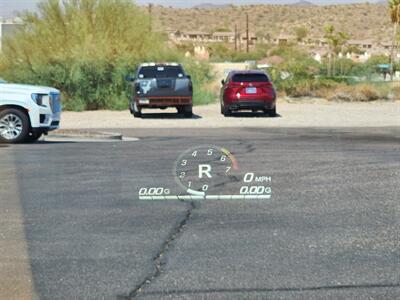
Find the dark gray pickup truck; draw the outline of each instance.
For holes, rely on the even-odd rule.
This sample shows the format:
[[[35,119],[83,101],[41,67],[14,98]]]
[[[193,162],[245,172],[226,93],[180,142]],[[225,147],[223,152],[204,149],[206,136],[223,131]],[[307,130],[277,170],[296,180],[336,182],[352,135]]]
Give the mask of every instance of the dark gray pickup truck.
[[[179,113],[186,117],[192,117],[192,104],[193,88],[190,76],[186,75],[181,64],[173,63],[146,63],[139,66],[136,76],[132,77],[128,76],[127,80],[132,82],[133,89],[132,96],[130,100],[130,112],[136,117],[142,117],[142,109],[147,108],[154,108],[165,109],[168,107],[176,107]]]

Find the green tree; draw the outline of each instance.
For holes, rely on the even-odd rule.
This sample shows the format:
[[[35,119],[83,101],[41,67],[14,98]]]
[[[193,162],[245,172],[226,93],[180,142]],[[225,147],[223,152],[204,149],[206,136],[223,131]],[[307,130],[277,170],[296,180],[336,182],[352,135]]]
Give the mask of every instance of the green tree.
[[[391,51],[390,58],[390,62],[391,68],[390,72],[391,76],[391,80],[393,80],[394,70],[393,65],[394,67],[395,57],[395,48],[397,33],[398,24],[400,23],[400,0],[390,0],[388,1],[389,5],[389,8],[390,12],[391,20],[393,24],[393,34]]]
[[[51,0],[45,0],[39,4],[39,14],[27,13],[21,16],[24,26],[23,30],[18,34],[16,39],[11,40],[6,43],[3,56],[12,64],[16,62],[27,64],[33,67],[36,63],[50,63],[55,60],[63,59],[102,58],[114,61],[122,57],[126,57],[139,59],[147,56],[150,50],[152,54],[160,52],[163,46],[162,41],[157,34],[149,32],[150,19],[141,9],[128,0],[69,0],[65,1]]]

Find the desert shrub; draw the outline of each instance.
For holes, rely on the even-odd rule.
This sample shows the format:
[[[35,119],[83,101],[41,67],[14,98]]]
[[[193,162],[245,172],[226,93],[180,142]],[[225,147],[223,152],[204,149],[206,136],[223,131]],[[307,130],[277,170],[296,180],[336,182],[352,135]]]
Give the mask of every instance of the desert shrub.
[[[363,78],[367,80],[370,80],[374,74],[378,74],[378,65],[381,64],[388,64],[388,61],[389,62],[387,57],[382,55],[378,55],[380,56],[373,56],[370,58],[364,63],[355,63],[348,75],[353,76],[357,76]]]
[[[326,93],[325,91],[333,88],[338,84],[334,79],[319,77],[321,67],[319,63],[310,57],[305,51],[289,45],[279,46],[270,51],[270,55],[278,55],[283,58],[283,62],[270,69],[269,72],[280,94],[282,94],[293,97],[318,97],[318,96]]]
[[[361,85],[355,86],[356,93],[361,101],[371,101],[378,100],[380,97],[379,93],[376,88],[375,89],[372,85],[362,84]]]
[[[199,62],[187,59],[184,62],[185,71],[191,76],[193,84],[193,101],[194,105],[203,105],[208,104],[214,102],[217,96],[216,92],[212,88],[212,83],[214,82],[215,76],[214,72],[209,64],[204,62]]]
[[[395,85],[390,88],[390,94],[394,100],[400,100],[400,85],[397,84]]]
[[[363,102],[374,101],[380,99],[387,99],[387,95],[380,93],[379,89],[375,86],[370,84],[360,84],[354,86],[340,85],[328,96],[328,100],[333,101],[356,102]]]
[[[353,95],[353,91],[347,86],[342,86],[337,88],[329,94],[328,95],[327,99],[330,101],[335,101],[350,102],[354,101]]]
[[[232,58],[233,52],[227,44],[223,43],[216,43],[208,46],[208,50],[210,54],[210,59],[215,62],[222,61],[230,61]]]
[[[400,95],[400,87],[398,84],[390,82],[376,82],[372,84],[378,94],[379,98],[379,99],[388,100],[398,100]]]
[[[81,60],[73,59],[56,61],[50,65],[35,65],[33,70],[22,68],[15,70],[12,74],[13,81],[27,83],[53,86],[61,90],[63,95],[63,105],[66,110],[105,109],[126,109],[127,105],[128,89],[124,78],[127,73],[135,68],[135,64],[132,65],[129,61],[124,60],[113,62],[97,59],[83,59]]]
[[[339,85],[337,82],[327,79],[312,78],[308,79],[304,79],[298,78],[299,79],[285,80],[281,81],[279,85],[277,85],[279,91],[284,93],[284,95],[292,97],[320,97],[325,98],[331,90],[335,88]]]
[[[379,98],[379,91],[371,85],[363,84],[356,86],[356,90],[359,91],[357,92],[364,96],[364,100],[367,101],[371,101],[378,100]]]

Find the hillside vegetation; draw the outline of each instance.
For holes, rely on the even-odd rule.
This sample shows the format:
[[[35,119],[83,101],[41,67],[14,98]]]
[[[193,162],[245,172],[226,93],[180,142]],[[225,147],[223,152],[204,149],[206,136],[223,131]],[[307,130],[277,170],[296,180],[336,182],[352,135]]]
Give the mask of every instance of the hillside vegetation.
[[[319,6],[315,5],[304,6],[286,5],[258,5],[236,6],[232,5],[221,8],[201,8],[181,9],[157,6],[153,8],[154,16],[158,21],[160,27],[184,31],[215,31],[222,28],[233,30],[235,23],[244,31],[245,25],[245,13],[250,13],[250,30],[262,36],[268,35],[275,36],[282,34],[294,34],[297,27],[307,27],[310,37],[322,37],[324,33],[324,25],[329,24],[333,25],[337,30],[347,32],[353,39],[373,39],[379,41],[390,41],[392,28],[387,5],[363,3],[359,4]]]

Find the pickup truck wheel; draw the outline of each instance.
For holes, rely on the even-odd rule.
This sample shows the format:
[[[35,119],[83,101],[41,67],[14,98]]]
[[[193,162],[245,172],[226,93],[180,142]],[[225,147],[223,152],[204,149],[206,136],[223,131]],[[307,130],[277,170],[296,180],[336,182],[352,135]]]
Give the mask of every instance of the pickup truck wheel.
[[[178,113],[179,114],[183,115],[185,117],[191,118],[193,114],[192,110],[192,106],[190,105],[187,106],[177,107]]]
[[[24,141],[27,137],[29,132],[28,127],[29,129],[29,121],[28,117],[25,113],[20,110],[16,109],[6,109],[0,112],[0,143],[20,143]]]
[[[193,114],[193,109],[191,105],[187,106],[185,106],[184,109],[184,117],[188,118],[192,118]]]
[[[139,118],[143,117],[142,116],[141,109],[139,108],[138,107],[136,103],[137,102],[134,102],[133,107],[133,113],[134,117]]]

